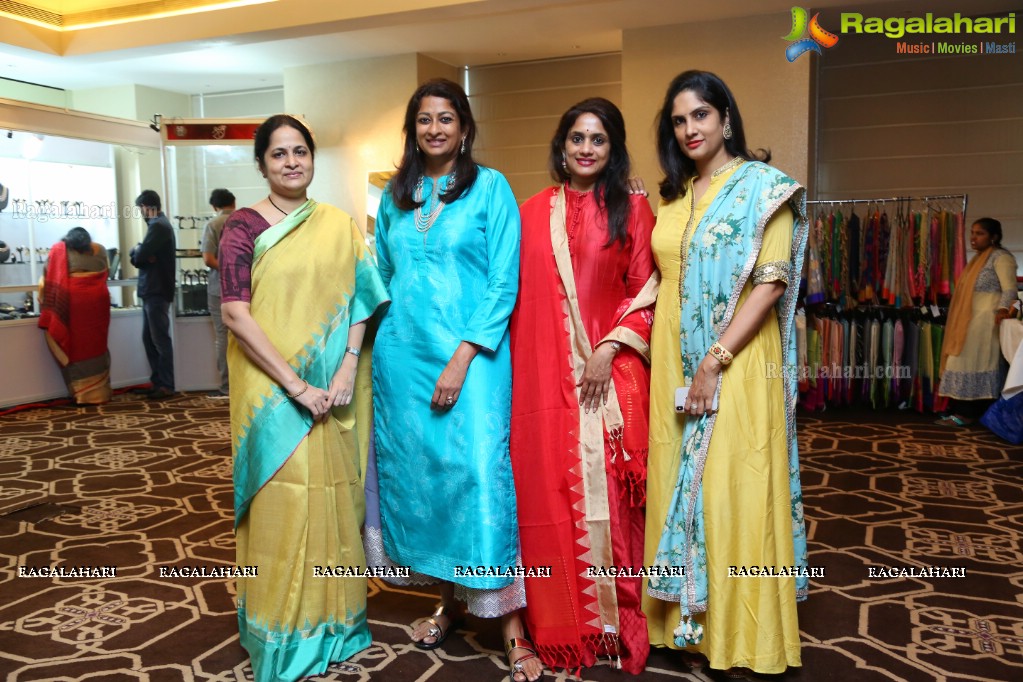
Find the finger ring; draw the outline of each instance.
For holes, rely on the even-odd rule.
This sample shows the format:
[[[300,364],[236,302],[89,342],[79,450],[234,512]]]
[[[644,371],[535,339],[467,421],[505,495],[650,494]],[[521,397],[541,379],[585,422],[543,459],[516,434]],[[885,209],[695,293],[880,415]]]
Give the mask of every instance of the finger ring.
[[[454,399],[453,396],[449,396],[446,401],[447,404],[449,405],[454,403]]]
[[[697,407],[694,403],[691,407],[691,411],[692,413],[696,413],[697,411]]]

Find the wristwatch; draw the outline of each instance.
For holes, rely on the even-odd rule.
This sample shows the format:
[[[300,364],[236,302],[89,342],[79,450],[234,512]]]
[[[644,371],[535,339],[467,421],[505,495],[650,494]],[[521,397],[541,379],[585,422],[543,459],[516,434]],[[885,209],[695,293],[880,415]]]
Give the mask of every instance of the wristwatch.
[[[613,340],[609,342],[609,343],[612,348],[616,354],[618,353],[621,347],[621,343],[619,341]]]

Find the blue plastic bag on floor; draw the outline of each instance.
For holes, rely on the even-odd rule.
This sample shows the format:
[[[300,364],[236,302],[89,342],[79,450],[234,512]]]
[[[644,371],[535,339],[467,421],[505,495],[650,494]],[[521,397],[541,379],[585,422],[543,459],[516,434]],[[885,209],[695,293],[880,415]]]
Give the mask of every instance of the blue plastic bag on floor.
[[[1006,441],[1018,445],[1023,444],[1023,391],[1008,399],[1000,398],[993,403],[980,419],[981,424]]]

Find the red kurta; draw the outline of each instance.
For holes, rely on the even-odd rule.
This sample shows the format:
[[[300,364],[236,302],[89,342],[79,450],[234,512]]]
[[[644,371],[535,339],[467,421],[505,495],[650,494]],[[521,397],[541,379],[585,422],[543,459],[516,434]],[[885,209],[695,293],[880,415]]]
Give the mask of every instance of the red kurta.
[[[511,455],[517,498],[523,566],[552,566],[551,578],[526,578],[526,624],[540,657],[548,666],[573,669],[594,664],[598,655],[620,655],[624,670],[634,674],[643,670],[649,649],[646,621],[640,609],[640,578],[618,578],[615,585],[620,630],[617,638],[604,636],[587,559],[590,544],[582,518],[584,506],[579,449],[580,409],[569,339],[568,300],[553,255],[550,220],[556,189],[552,186],[522,204],[521,278],[518,302],[510,322],[513,377]],[[652,312],[647,308],[634,312],[615,325],[655,270],[649,243],[654,219],[645,197],[632,196],[627,244],[607,246],[606,216],[592,194],[566,190],[566,228],[581,317],[589,342],[595,347],[610,334],[623,343],[612,365],[612,378],[624,420],[623,444],[626,455],[612,451],[605,432],[605,463],[614,565],[639,568],[642,564],[649,379],[647,358]]]

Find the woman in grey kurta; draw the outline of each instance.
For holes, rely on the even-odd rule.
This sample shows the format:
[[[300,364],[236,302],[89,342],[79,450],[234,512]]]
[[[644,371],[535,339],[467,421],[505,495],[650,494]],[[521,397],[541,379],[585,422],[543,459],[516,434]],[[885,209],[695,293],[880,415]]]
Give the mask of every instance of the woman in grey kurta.
[[[461,599],[475,615],[496,618],[525,604],[521,578],[514,579],[518,542],[514,487],[508,452],[511,388],[508,323],[518,290],[520,221],[516,201],[505,178],[495,170],[475,165],[470,154],[476,130],[465,94],[454,82],[439,80],[422,85],[409,102],[405,123],[405,149],[400,168],[384,194],[375,225],[378,264],[392,299],[376,337],[373,356],[375,467],[367,475],[368,511],[366,537],[369,564],[409,566],[413,583],[442,583],[442,609],[412,634],[422,648],[437,647],[459,619]]]

